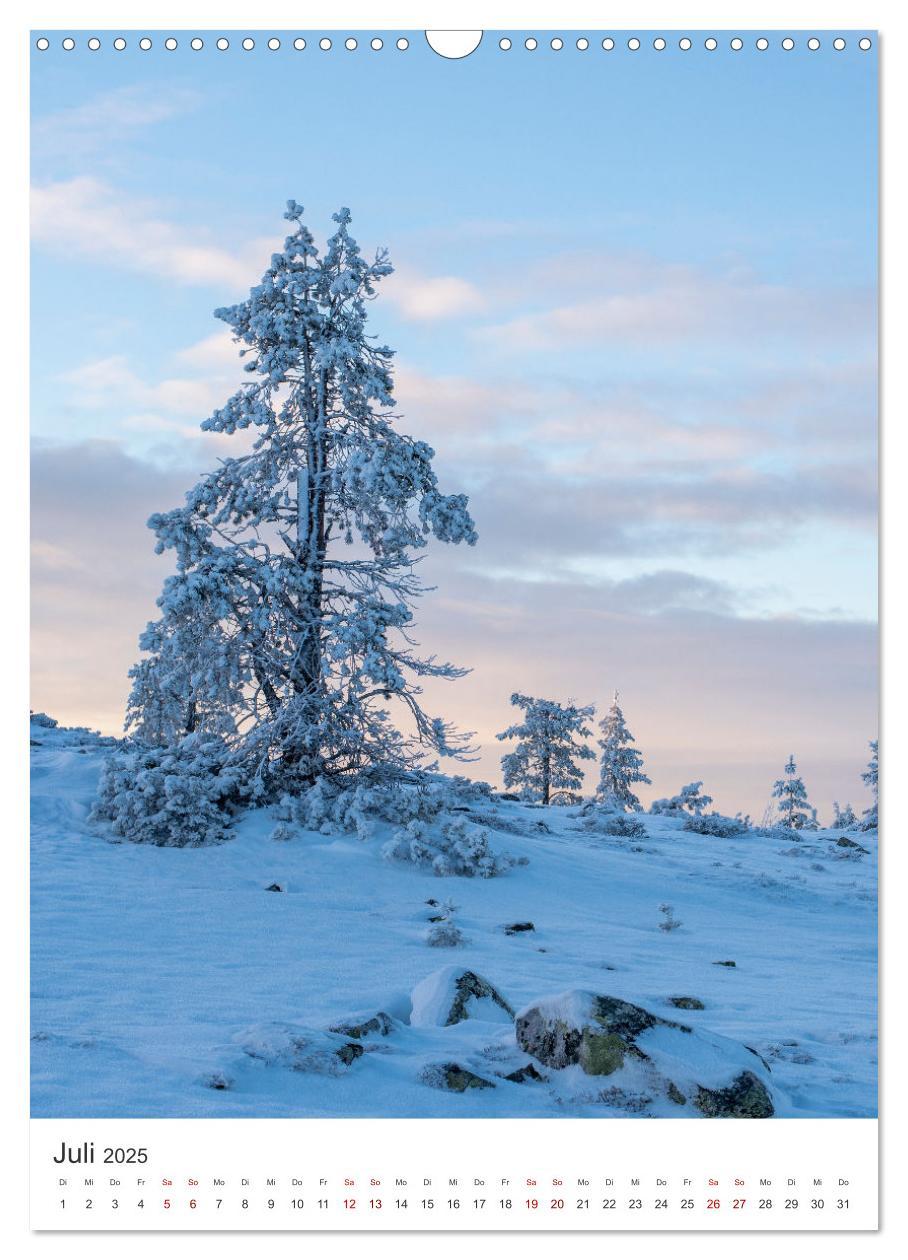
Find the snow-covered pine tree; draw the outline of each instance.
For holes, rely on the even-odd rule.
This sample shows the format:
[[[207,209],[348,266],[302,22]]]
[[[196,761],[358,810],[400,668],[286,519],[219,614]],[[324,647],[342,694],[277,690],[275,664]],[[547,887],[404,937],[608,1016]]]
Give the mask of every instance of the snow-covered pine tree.
[[[414,604],[424,589],[413,568],[430,534],[447,543],[476,542],[466,496],[440,493],[430,446],[395,430],[390,349],[366,335],[366,305],[392,268],[384,250],[367,263],[349,232],[350,212],[342,209],[323,255],[302,221],[302,207],[291,200],[285,215],[293,230],[246,301],[214,313],[231,327],[251,379],[202,425],[204,431],[230,435],[249,428],[256,434],[249,452],[225,459],[187,494],[185,506],[151,517],[159,551],[174,550],[177,566],[158,601],[162,616],[143,634],[141,645],[149,655],[134,668],[128,728],[147,741],[172,745],[188,732],[217,733],[258,780],[312,782],[319,777],[377,768],[412,769],[430,752],[457,756],[466,750],[463,739],[420,707],[420,678],[458,678],[467,671],[417,655],[411,634]],[[412,730],[404,734],[392,710],[394,704]]]
[[[643,771],[643,758],[639,751],[631,746],[635,741],[626,724],[616,690],[611,708],[599,724],[603,737],[598,742],[601,751],[600,777],[596,795],[598,800],[612,804],[624,811],[641,810],[641,804],[631,785],[638,783],[650,784],[651,780]]]
[[[655,815],[684,816],[684,815],[701,816],[714,799],[701,791],[704,781],[695,781],[682,787],[679,794],[671,798],[661,798],[652,802],[649,812]]]
[[[873,797],[873,805],[863,812],[861,823],[861,830],[874,830],[878,828],[878,740],[868,743],[872,754],[866,771],[862,773],[862,779],[872,791]]]
[[[785,777],[776,781],[771,796],[778,801],[777,811],[779,820],[783,825],[796,830],[815,829],[815,812],[808,801],[806,788],[798,773],[793,753],[784,767]]]
[[[840,806],[838,801],[834,801],[834,813],[832,825],[832,829],[837,829],[846,830],[857,825],[858,820],[850,803],[848,803],[843,807]]]
[[[512,705],[524,710],[524,719],[497,735],[498,740],[519,740],[515,750],[501,758],[505,787],[517,787],[526,797],[548,805],[555,790],[576,790],[583,786],[583,774],[576,761],[594,759],[595,754],[583,741],[594,734],[586,722],[595,714],[594,706],[579,707],[573,704],[562,705],[553,700],[539,699],[515,693],[509,698]]]

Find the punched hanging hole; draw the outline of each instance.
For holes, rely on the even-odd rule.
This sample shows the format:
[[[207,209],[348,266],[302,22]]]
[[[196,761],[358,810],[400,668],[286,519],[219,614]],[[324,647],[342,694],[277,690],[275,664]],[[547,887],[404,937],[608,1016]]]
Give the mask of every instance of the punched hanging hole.
[[[865,37],[859,40],[859,48],[863,51],[868,51],[872,47],[872,43],[871,38]]]
[[[743,47],[743,40],[739,37],[734,37],[730,42],[730,47],[735,51],[740,51]]]
[[[190,41],[190,48],[195,51],[203,50],[204,42],[200,37],[193,37]]]
[[[409,40],[405,37],[401,37],[396,41],[396,46],[399,50],[404,51],[409,48]]]
[[[345,40],[345,48],[350,51],[354,50],[358,47],[357,41],[354,37],[350,37]]]
[[[330,50],[332,46],[332,41],[328,37],[324,37],[319,40],[319,46],[321,50],[326,51]]]
[[[550,41],[550,45],[551,49],[555,51],[559,51],[563,49],[563,40],[559,37],[555,37]]]
[[[813,50],[818,50],[821,46],[821,41],[817,38],[810,38],[807,42],[808,49]]]
[[[296,37],[293,42],[293,46],[295,50],[300,51],[304,50],[306,47],[306,40],[301,37]]]
[[[844,50],[846,47],[846,41],[843,37],[839,37],[833,40],[833,45],[834,49],[838,51]]]
[[[606,51],[610,51],[614,49],[615,45],[614,39],[610,37],[607,37],[602,40],[602,48]]]
[[[75,47],[75,40],[70,37],[65,37],[62,42],[62,46],[64,50],[69,51],[73,50]]]
[[[510,39],[506,37],[504,37],[499,40],[499,48],[504,51],[507,51],[511,49],[512,43]]]
[[[527,50],[532,51],[537,48],[537,41],[534,37],[530,37],[525,40],[525,46]]]
[[[175,50],[178,46],[178,43],[176,39],[172,37],[168,37],[170,38],[165,39],[164,44],[166,50],[171,51]]]
[[[653,44],[654,49],[661,51],[666,48],[666,41],[663,37],[658,37],[654,39]]]
[[[375,37],[371,40],[370,45],[372,49],[377,51],[382,49],[383,45],[383,41],[380,37]]]
[[[682,37],[679,41],[679,45],[680,49],[685,51],[690,50],[692,46],[692,42],[690,38],[686,37]]]
[[[718,46],[718,41],[714,37],[710,37],[705,40],[705,48],[710,51],[714,51]]]
[[[795,42],[791,37],[787,37],[782,40],[782,48],[787,51],[793,50],[795,46]]]
[[[633,51],[637,51],[640,47],[640,41],[637,37],[633,37],[628,40],[628,48]]]
[[[576,48],[580,51],[586,51],[589,47],[589,40],[585,37],[579,37],[576,42]]]
[[[219,37],[216,42],[216,46],[218,50],[223,51],[229,49],[229,40],[224,37]]]
[[[280,49],[281,45],[280,39],[276,37],[271,37],[268,41],[267,46],[269,50],[276,51]]]
[[[254,39],[248,37],[242,40],[242,45],[243,49],[247,51],[253,50],[255,46],[255,43]]]
[[[100,49],[101,45],[101,41],[96,37],[91,37],[88,41],[88,48],[92,51],[96,51]]]
[[[447,59],[462,59],[473,53],[479,46],[484,34],[482,30],[475,31],[461,30],[426,30],[424,34],[427,42],[434,52]]]
[[[45,37],[39,37],[36,42],[36,48],[41,51],[46,51],[49,47],[49,40]]]
[[[769,46],[769,41],[765,37],[757,38],[756,44],[756,48],[761,51],[767,50]]]
[[[113,42],[113,46],[115,50],[120,51],[124,50],[127,46],[127,42],[125,38],[121,37],[117,37]]]
[[[139,48],[143,51],[149,51],[152,47],[152,41],[149,37],[144,37],[139,40]]]

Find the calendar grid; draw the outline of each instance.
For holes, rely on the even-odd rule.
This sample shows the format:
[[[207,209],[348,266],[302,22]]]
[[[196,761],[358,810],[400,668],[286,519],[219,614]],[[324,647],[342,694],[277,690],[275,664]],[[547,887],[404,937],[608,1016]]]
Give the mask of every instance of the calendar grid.
[[[523,1121],[483,1122],[387,1121],[161,1121],[32,1122],[32,1228],[39,1230],[494,1230],[875,1230],[877,1121],[794,1121],[755,1126],[746,1120],[707,1127],[694,1122],[545,1122]]]

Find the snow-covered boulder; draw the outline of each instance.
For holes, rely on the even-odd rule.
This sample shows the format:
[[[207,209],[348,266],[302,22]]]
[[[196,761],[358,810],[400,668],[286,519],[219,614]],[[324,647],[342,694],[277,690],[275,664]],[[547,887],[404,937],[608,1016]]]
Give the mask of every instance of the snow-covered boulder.
[[[373,1036],[388,1036],[393,1028],[393,1019],[383,1011],[379,1011],[371,1015],[367,1013],[355,1016],[343,1022],[333,1025],[329,1031],[348,1037],[360,1040]]]
[[[455,1062],[444,1063],[427,1065],[420,1074],[422,1082],[432,1087],[460,1093],[475,1089],[493,1089],[495,1084]]]
[[[587,1075],[606,1076],[643,1067],[648,1087],[657,1089],[679,1106],[690,1106],[702,1115],[762,1118],[773,1115],[774,1109],[769,1087],[762,1074],[769,1069],[757,1053],[735,1041],[662,1018],[620,998],[574,990],[538,1001],[521,1010],[516,1017],[517,1044],[541,1063],[556,1070],[578,1065]]]
[[[414,988],[411,998],[412,1004],[410,1023],[414,1026],[450,1026],[469,1019],[500,1023],[513,1021],[514,1009],[489,981],[476,973],[455,964],[444,967],[430,974]]]
[[[277,1024],[265,1024],[248,1029],[238,1035],[235,1040],[245,1055],[271,1066],[281,1067],[300,1072],[311,1072],[331,1076],[338,1075],[364,1054],[364,1047],[357,1041],[347,1040],[344,1035],[295,1025]]]

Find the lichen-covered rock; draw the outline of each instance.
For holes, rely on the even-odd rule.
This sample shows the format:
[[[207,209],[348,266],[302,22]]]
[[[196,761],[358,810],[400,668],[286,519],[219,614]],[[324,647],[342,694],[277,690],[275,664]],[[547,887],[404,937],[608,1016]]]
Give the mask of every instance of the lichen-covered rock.
[[[368,1017],[355,1017],[348,1021],[333,1025],[329,1031],[348,1037],[360,1040],[371,1035],[386,1036],[392,1031],[393,1021],[389,1015],[382,1011],[378,1011],[375,1015]]]
[[[432,1087],[460,1093],[473,1089],[494,1089],[494,1083],[476,1074],[455,1062],[428,1065],[422,1072],[422,1080]]]
[[[547,1066],[560,1069],[578,1062],[589,1075],[608,1075],[622,1067],[626,1053],[636,1054],[635,1036],[657,1023],[657,1017],[632,1004],[616,998],[577,992],[571,992],[527,1008],[516,1018],[516,1035],[519,1046]]]
[[[644,1083],[647,1091],[660,1091],[671,1102],[703,1115],[760,1118],[774,1114],[769,1084],[761,1077],[761,1069],[769,1070],[763,1059],[752,1049],[730,1039],[671,1020],[665,1019],[621,998],[582,991],[571,991],[533,1003],[517,1014],[515,1024],[517,1044],[538,1062],[556,1070],[579,1068],[589,1076],[618,1076],[623,1086]],[[685,1009],[702,1009],[701,1003]]]
[[[411,996],[412,1007],[410,1021],[413,1026],[450,1026],[468,1019],[479,1019],[495,1022],[511,1022],[514,1017],[513,1008],[490,981],[472,971],[454,964],[433,972],[415,987]]]
[[[728,1087],[716,1089],[699,1088],[694,1098],[694,1104],[703,1115],[710,1117],[743,1118],[769,1118],[775,1113],[769,1091],[753,1072],[743,1071]]]
[[[684,995],[682,996],[673,996],[668,999],[671,1005],[678,1009],[689,1010],[701,1010],[705,1009],[704,1003],[698,998],[691,996]]]

